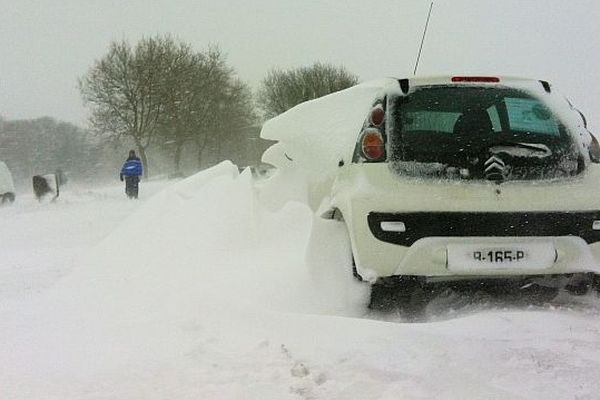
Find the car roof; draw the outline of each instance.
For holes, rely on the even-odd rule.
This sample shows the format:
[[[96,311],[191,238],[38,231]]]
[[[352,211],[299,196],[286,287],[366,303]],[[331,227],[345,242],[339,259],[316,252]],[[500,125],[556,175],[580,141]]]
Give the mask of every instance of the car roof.
[[[548,81],[522,77],[495,75],[472,75],[459,74],[453,75],[418,76],[407,78],[389,78],[385,88],[387,92],[393,92],[400,89],[402,93],[406,94],[416,87],[441,85],[472,86],[488,86],[492,87],[496,86],[518,88],[548,93],[552,93],[552,86]]]

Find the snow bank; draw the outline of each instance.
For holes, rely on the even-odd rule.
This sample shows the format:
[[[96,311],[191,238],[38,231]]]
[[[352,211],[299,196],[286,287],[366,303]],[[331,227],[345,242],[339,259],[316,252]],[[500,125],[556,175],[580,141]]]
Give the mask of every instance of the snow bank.
[[[300,362],[281,346],[291,323],[296,324],[286,313],[356,315],[364,313],[360,289],[351,292],[345,286],[355,284],[338,265],[320,264],[321,270],[312,270],[305,264],[305,250],[311,234],[313,215],[305,204],[291,202],[276,213],[265,210],[256,199],[250,170],[241,173],[228,161],[215,167],[172,185],[145,202],[97,246],[76,261],[77,266],[41,297],[19,304],[14,313],[3,311],[3,326],[10,326],[10,335],[0,335],[5,345],[0,345],[0,385],[18,398],[35,398],[43,394],[50,398],[82,398],[90,386],[110,397],[113,390],[122,395],[129,390],[135,393],[156,379],[164,386],[156,391],[156,397],[182,397],[199,381],[195,371],[202,371],[204,386],[192,392],[211,398],[236,398],[258,379],[265,382],[265,388],[254,388],[251,398],[287,398],[295,377],[290,370],[303,374]],[[183,369],[182,376],[154,376],[155,371],[163,371],[174,362],[178,365],[172,370]],[[302,339],[311,337],[309,326],[296,326]],[[324,273],[330,280],[327,285],[315,287],[315,283]],[[332,255],[342,238],[329,237]],[[279,384],[272,385],[274,372],[280,375]],[[182,379],[186,382],[184,391],[177,392]],[[258,364],[261,368],[254,374],[249,372]],[[320,250],[329,247],[321,243]]]
[[[79,225],[79,234],[96,236],[97,222],[117,218],[114,207],[128,207],[127,218],[93,249],[85,248],[64,277],[37,294],[26,292],[0,304],[0,390],[2,399],[165,399],[289,399],[496,398],[595,398],[600,353],[597,312],[565,310],[483,310],[477,305],[470,315],[445,311],[429,324],[404,324],[397,316],[364,315],[365,286],[351,280],[347,239],[337,222],[314,219],[313,213],[304,203],[288,202],[277,212],[268,211],[258,199],[249,170],[239,174],[235,166],[227,162],[170,186],[148,200],[128,201],[118,187],[119,200],[99,197],[95,201],[53,205],[55,212],[43,213],[40,204],[23,216],[55,233],[57,249],[60,243],[75,244],[68,228],[80,219],[91,227],[89,234]],[[9,225],[17,236],[28,232],[20,222]],[[69,207],[73,216],[63,223],[57,212]],[[48,250],[38,261],[43,265],[57,255]],[[10,223],[19,209],[3,214]]]
[[[244,298],[244,307],[317,313],[359,314],[364,312],[364,290],[347,290],[353,283],[350,270],[345,270],[338,261],[349,266],[349,252],[340,251],[346,239],[345,232],[332,221],[315,221],[321,228],[313,232],[313,213],[306,205],[290,201],[278,212],[270,212],[258,201],[249,169],[239,175],[237,167],[227,161],[215,167],[172,185],[149,200],[126,220],[89,255],[90,265],[83,270],[72,274],[63,281],[64,285],[80,286],[83,279],[89,286],[79,301],[90,300],[86,307],[94,308],[96,299],[107,297],[120,314],[134,315],[154,313],[185,317],[199,307],[219,309],[240,305],[239,298]],[[318,257],[305,263],[305,252],[310,241]],[[314,286],[324,276],[328,277],[326,286]],[[132,292],[131,287],[142,288],[143,292]],[[347,259],[335,260],[341,254]],[[347,301],[344,292],[353,297]],[[166,293],[176,294],[170,298]]]
[[[302,103],[282,114],[266,122],[261,131],[261,138],[279,141],[264,153],[262,160],[277,167],[277,174],[273,177],[274,183],[272,187],[283,188],[292,180],[296,186],[297,191],[288,191],[286,199],[293,199],[307,202],[315,210],[323,196],[327,194],[335,171],[340,161],[349,162],[359,133],[369,110],[378,94],[389,81],[381,80],[368,82],[310,101]],[[264,198],[273,200],[272,191],[268,191]]]

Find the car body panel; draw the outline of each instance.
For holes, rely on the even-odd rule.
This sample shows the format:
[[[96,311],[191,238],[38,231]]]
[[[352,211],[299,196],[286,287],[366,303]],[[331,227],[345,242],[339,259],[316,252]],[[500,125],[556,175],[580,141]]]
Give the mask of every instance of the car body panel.
[[[565,125],[576,150],[581,156],[583,171],[576,175],[552,179],[510,180],[498,182],[482,179],[453,179],[412,177],[394,170],[388,158],[383,162],[371,162],[355,157],[352,163],[340,164],[332,187],[329,208],[322,215],[343,219],[347,227],[357,271],[366,280],[375,282],[380,278],[398,275],[409,275],[429,278],[454,279],[582,273],[600,273],[600,232],[591,228],[596,218],[600,219],[600,165],[591,163],[588,152],[590,137],[580,113],[564,98],[557,94],[547,82],[516,78],[500,78],[500,83],[472,83],[477,86],[509,88],[517,88],[547,101],[560,123]],[[525,225],[514,229],[512,225],[501,224],[496,228],[469,230],[468,221],[461,224],[463,232],[425,235],[403,244],[401,240],[385,240],[369,224],[369,216],[390,216],[391,226],[398,238],[408,234],[411,227],[402,225],[402,216],[411,216],[413,227],[419,215],[454,212],[462,218],[463,213],[477,223],[477,213],[481,213],[483,221],[498,221],[514,219]],[[480,263],[470,261],[456,262],[457,249],[510,249],[524,248],[536,256],[528,262]],[[405,80],[404,85],[389,88],[374,100],[407,95],[422,86],[450,85],[453,77],[435,77]],[[527,223],[539,224],[545,229],[527,229]],[[570,221],[576,221],[572,230],[568,228]],[[368,116],[362,129],[369,128]],[[544,228],[546,222],[557,227]],[[360,138],[360,129],[353,133]]]
[[[398,177],[393,174],[386,163],[371,164],[351,164],[342,168],[334,185],[331,207],[339,210],[348,228],[358,271],[367,278],[402,274],[438,276],[454,274],[446,268],[445,244],[463,242],[488,244],[493,243],[521,243],[525,241],[543,241],[553,243],[561,256],[556,264],[546,273],[563,273],[581,271],[600,271],[597,264],[600,260],[600,243],[588,245],[581,238],[567,237],[546,237],[542,238],[490,236],[486,237],[430,238],[420,240],[410,247],[387,243],[376,238],[368,226],[367,215],[373,212],[411,212],[466,211],[497,212],[550,211],[559,212],[600,210],[600,166],[592,164],[584,176],[565,181],[532,182],[508,182],[502,185],[486,182],[464,184],[447,181],[436,181],[434,185],[419,179]],[[518,270],[502,270],[468,271],[467,274],[530,274],[537,271],[522,268]]]

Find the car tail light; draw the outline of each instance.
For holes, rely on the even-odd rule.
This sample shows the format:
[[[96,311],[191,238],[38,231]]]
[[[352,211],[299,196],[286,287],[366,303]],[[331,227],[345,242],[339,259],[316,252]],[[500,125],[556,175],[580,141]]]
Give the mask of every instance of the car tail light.
[[[369,124],[375,127],[379,127],[383,122],[385,117],[385,112],[381,104],[378,104],[378,105],[372,108],[369,114]]]
[[[589,150],[590,156],[591,161],[595,163],[600,163],[600,144],[596,137],[590,133],[591,139]]]
[[[451,78],[452,83],[453,82],[476,82],[493,83],[497,83],[501,81],[498,77],[494,77],[472,76],[455,76]]]
[[[380,131],[376,129],[367,129],[362,133],[361,140],[361,147],[363,155],[367,160],[372,161],[379,161],[383,159],[385,155],[385,145],[383,137]]]

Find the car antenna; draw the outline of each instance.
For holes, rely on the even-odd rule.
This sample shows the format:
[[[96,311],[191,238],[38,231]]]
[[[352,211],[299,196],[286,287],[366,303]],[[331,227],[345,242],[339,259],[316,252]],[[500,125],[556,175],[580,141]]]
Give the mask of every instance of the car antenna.
[[[431,15],[434,2],[432,1],[430,5],[424,29],[421,42],[416,61],[414,70],[413,75],[416,75],[424,43]]]

